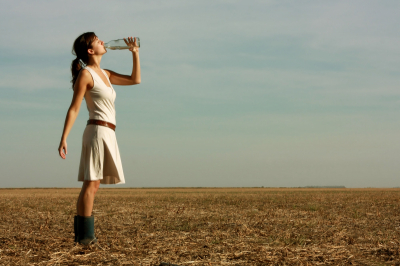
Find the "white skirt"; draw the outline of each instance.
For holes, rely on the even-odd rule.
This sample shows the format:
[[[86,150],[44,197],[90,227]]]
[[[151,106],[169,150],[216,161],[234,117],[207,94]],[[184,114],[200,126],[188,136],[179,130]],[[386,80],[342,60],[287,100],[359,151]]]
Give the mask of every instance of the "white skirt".
[[[78,181],[95,181],[100,180],[101,184],[124,184],[125,182],[121,160],[115,133],[115,131],[105,126],[95,125],[90,124],[85,127],[82,139],[82,149],[78,177]]]

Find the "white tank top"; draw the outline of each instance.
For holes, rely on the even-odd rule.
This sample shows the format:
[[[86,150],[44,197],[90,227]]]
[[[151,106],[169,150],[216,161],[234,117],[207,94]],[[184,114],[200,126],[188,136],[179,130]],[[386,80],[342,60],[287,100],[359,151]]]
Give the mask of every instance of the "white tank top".
[[[89,119],[94,119],[106,121],[116,125],[116,115],[114,101],[115,103],[116,94],[109,80],[108,76],[103,69],[101,69],[108,81],[111,87],[105,84],[101,78],[94,70],[87,66],[85,68],[91,73],[94,83],[94,85],[92,89],[86,91],[85,95],[84,95],[88,111],[89,111]]]

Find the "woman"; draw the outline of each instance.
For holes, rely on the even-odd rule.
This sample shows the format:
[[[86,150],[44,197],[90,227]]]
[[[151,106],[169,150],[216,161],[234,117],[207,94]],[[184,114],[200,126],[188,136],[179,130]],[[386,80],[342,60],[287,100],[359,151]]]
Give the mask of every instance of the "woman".
[[[100,184],[123,184],[125,181],[115,133],[115,110],[114,103],[116,95],[111,84],[120,85],[133,85],[141,83],[139,52],[135,38],[124,39],[133,55],[133,69],[131,75],[122,75],[109,70],[100,68],[101,57],[107,52],[104,46],[104,42],[97,37],[94,32],[88,32],[81,35],[74,41],[72,53],[78,57],[71,64],[73,95],[72,102],[68,110],[58,151],[61,158],[65,159],[67,154],[67,137],[78,115],[83,98],[85,98],[86,104],[89,111],[89,120],[83,134],[81,158],[79,168],[78,181],[82,181],[83,185],[77,203],[77,214],[74,218],[75,241],[85,245],[97,242],[94,232],[94,218],[92,213],[94,198]]]

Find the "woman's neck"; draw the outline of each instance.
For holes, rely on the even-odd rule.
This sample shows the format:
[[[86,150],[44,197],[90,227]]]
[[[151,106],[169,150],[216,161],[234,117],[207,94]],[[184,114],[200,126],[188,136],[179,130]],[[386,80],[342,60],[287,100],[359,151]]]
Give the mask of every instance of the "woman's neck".
[[[100,65],[101,59],[102,56],[96,55],[98,56],[90,56],[88,62],[87,66],[88,66],[93,69],[100,69]]]

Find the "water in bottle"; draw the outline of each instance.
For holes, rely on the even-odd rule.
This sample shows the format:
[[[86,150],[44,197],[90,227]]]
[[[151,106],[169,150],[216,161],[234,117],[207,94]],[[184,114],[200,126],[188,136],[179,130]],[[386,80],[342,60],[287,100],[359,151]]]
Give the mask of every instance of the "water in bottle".
[[[115,50],[129,49],[130,47],[125,43],[124,39],[116,39],[118,40],[113,40],[106,43],[104,43],[104,47],[108,49]],[[140,48],[140,41],[139,37],[136,37],[136,42],[138,47]]]

